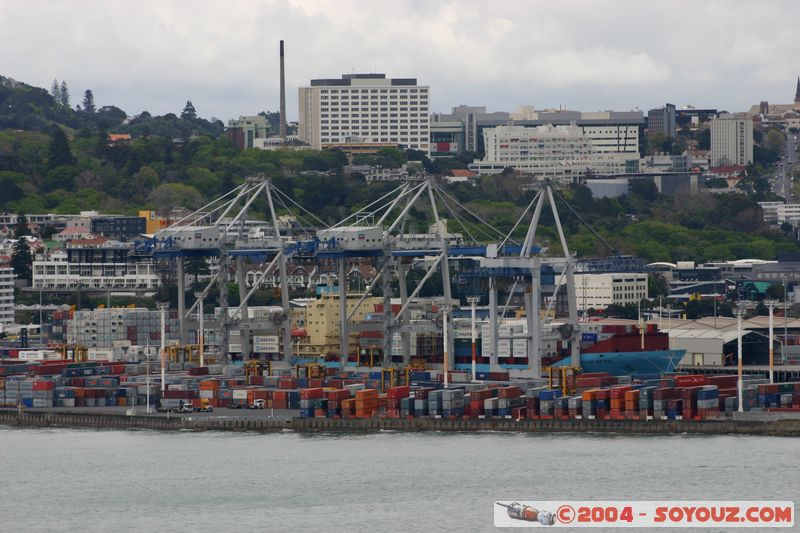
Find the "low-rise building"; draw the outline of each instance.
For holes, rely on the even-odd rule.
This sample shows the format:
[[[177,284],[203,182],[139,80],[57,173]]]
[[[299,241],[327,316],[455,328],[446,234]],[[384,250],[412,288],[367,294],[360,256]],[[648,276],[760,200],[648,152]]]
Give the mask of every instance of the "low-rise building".
[[[639,164],[639,153],[602,151],[602,146],[597,144],[583,129],[573,122],[569,125],[563,126],[544,125],[535,127],[513,126],[501,126],[483,129],[486,157],[470,164],[468,168],[480,174],[497,174],[508,168],[530,173],[539,178],[550,178],[564,182],[571,182],[589,175],[606,175],[623,174],[637,171]]]
[[[36,290],[59,292],[84,291],[106,291],[150,293],[158,289],[160,280],[156,266],[151,258],[135,258],[130,255],[130,247],[120,243],[103,238],[86,240],[72,240],[64,250],[56,250],[33,262],[32,288]]]
[[[603,309],[611,305],[620,305],[637,304],[643,299],[647,297],[648,282],[647,273],[592,273],[588,274],[575,274],[575,286],[577,307],[585,312],[591,309]]]

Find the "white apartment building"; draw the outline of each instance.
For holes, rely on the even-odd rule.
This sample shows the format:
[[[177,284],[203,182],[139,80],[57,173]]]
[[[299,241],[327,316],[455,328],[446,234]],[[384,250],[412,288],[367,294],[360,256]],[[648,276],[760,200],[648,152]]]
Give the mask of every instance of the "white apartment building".
[[[796,203],[789,204],[782,202],[758,202],[762,209],[764,222],[768,223],[781,224],[785,222],[789,222],[796,226],[800,221],[800,204]]]
[[[14,282],[15,278],[13,268],[9,267],[0,267],[0,327],[14,323]]]
[[[746,114],[732,114],[722,113],[716,118],[712,119],[710,123],[711,131],[711,159],[710,163],[712,167],[731,165],[747,165],[753,161],[753,125],[752,118]]]
[[[613,304],[619,305],[638,304],[640,300],[647,297],[648,279],[646,273],[599,273],[595,274],[575,274],[575,283],[577,307],[585,312],[589,309],[603,309]]]
[[[546,125],[535,127],[513,126],[502,126],[484,129],[485,158],[471,164],[470,169],[481,174],[496,174],[508,167],[533,174],[541,178],[551,178],[562,181],[566,181],[589,174],[607,175],[624,173],[634,171],[638,165],[639,155],[638,151],[625,153],[607,151],[599,152],[595,149],[595,142],[582,129],[573,123],[567,126]]]
[[[351,143],[374,144],[396,144],[430,154],[429,141],[429,87],[418,85],[416,78],[403,78],[387,79],[385,74],[344,74],[341,79],[312,79],[309,87],[299,87],[299,118],[298,137],[313,148],[318,149]]]
[[[160,280],[155,264],[150,261],[122,261],[113,259],[109,261],[69,261],[67,251],[56,250],[43,259],[33,261],[33,270],[32,285],[34,289],[57,291],[75,290],[100,291],[127,291],[158,290]]]

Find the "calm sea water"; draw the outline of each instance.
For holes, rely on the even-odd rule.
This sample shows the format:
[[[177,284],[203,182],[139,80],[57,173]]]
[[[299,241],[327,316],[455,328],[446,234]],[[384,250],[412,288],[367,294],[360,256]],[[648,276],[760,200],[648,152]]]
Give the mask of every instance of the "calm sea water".
[[[629,437],[501,434],[414,434],[392,433],[341,436],[335,435],[197,433],[163,433],[144,431],[43,430],[0,428],[0,531],[138,531],[309,531],[332,532],[390,531],[492,531],[494,500],[589,500],[598,499],[693,500],[792,500],[800,504],[800,443],[797,439],[724,436]]]

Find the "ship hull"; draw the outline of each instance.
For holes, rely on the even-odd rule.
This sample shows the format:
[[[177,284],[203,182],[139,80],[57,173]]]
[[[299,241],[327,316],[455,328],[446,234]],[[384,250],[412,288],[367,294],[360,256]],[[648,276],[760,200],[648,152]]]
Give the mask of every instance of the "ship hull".
[[[620,375],[666,373],[675,371],[686,350],[656,350],[652,351],[618,352],[581,353],[580,366],[583,373],[596,372],[606,372],[610,375]],[[554,367],[570,366],[571,362],[569,357],[553,365]]]

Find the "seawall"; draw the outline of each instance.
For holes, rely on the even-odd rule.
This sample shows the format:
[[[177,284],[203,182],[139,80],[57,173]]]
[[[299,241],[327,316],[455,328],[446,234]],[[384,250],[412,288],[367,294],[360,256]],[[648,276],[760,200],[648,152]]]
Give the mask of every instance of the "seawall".
[[[602,433],[651,435],[664,434],[731,434],[800,437],[800,419],[750,420],[723,419],[717,420],[541,420],[503,420],[389,419],[385,418],[365,419],[343,419],[309,418],[279,419],[237,417],[231,418],[186,415],[170,416],[154,416],[65,412],[31,412],[11,410],[0,410],[0,424],[21,427],[53,427],[103,429],[126,429],[212,431],[258,431],[265,432],[287,430],[306,432],[360,432],[395,431],[411,432],[428,431],[462,432],[493,431],[532,433]]]

